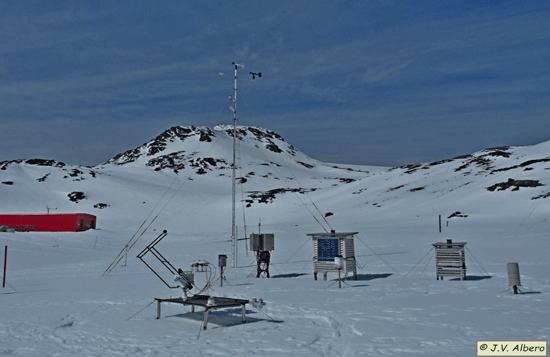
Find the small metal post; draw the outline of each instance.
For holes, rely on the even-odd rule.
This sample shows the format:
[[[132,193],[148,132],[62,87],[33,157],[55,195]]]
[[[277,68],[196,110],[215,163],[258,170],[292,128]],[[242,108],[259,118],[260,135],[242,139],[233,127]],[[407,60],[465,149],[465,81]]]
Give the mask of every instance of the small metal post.
[[[206,330],[207,328],[208,318],[209,310],[207,307],[204,313],[203,329]]]
[[[159,300],[157,300],[157,319],[160,319],[161,315],[161,301]]]
[[[338,269],[338,276],[339,288],[341,288],[341,269]]]
[[[3,289],[5,286],[6,282],[6,278],[7,260],[7,256],[8,246],[5,246],[4,262],[3,277]]]

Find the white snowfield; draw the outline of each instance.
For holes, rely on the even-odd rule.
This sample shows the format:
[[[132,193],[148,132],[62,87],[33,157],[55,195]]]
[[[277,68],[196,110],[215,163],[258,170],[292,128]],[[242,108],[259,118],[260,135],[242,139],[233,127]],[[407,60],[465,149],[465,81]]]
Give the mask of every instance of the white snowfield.
[[[68,166],[51,160],[19,160],[0,163],[0,185],[1,213],[45,213],[48,206],[52,213],[86,212],[97,215],[97,229],[75,233],[0,233],[1,253],[8,246],[6,287],[0,289],[0,355],[17,356],[475,356],[477,340],[548,340],[550,333],[550,141],[533,146],[490,149],[442,162],[391,168],[329,164],[309,158],[274,133],[260,128],[239,127],[237,190],[238,237],[245,237],[243,217],[247,220],[246,235],[258,231],[275,234],[275,249],[271,254],[270,279],[249,277],[255,266],[253,253],[247,254],[244,241],[239,241],[238,268],[231,268],[231,137],[227,127],[174,127],[153,140],[95,167]],[[156,248],[174,265],[189,271],[191,262],[201,258],[217,265],[218,254],[228,254],[227,279],[221,288],[219,280],[212,283],[209,295],[246,299],[261,298],[267,303],[261,311],[247,304],[247,323],[241,323],[241,307],[211,311],[207,330],[201,330],[203,310],[166,303],[162,304],[162,318],[157,320],[155,299],[181,295],[181,289],[169,289],[135,256],[165,229],[169,235]],[[348,280],[338,289],[337,274],[329,273],[328,281],[313,279],[312,240],[305,234],[332,230],[359,233],[354,242],[359,280]],[[466,241],[467,281],[448,279],[436,281],[432,243],[448,240]],[[142,224],[150,227],[110,273],[101,276]],[[522,294],[514,295],[508,284],[506,263],[519,262]],[[199,288],[206,283],[205,273],[194,274]],[[85,198],[69,200],[72,192],[82,192]],[[439,233],[439,214],[443,225]]]

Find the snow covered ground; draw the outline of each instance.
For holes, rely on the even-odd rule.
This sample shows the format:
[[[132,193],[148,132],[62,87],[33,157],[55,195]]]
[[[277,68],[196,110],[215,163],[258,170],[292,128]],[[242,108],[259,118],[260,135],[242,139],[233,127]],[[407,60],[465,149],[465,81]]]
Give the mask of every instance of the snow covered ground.
[[[222,309],[211,313],[207,330],[201,330],[202,312],[175,304],[162,304],[162,319],[157,320],[154,299],[181,295],[181,290],[169,289],[135,256],[166,228],[168,235],[157,247],[172,264],[185,269],[197,258],[217,264],[218,254],[230,255],[231,203],[230,170],[217,160],[218,167],[188,164],[207,157],[228,161],[230,140],[223,131],[212,131],[212,141],[199,141],[199,131],[181,142],[168,140],[166,148],[146,157],[153,143],[122,158],[129,162],[119,165],[112,162],[92,168],[31,164],[23,162],[0,163],[0,185],[3,213],[42,212],[48,204],[59,212],[84,212],[98,215],[98,229],[75,233],[0,233],[0,247],[8,246],[6,285],[0,292],[0,354],[14,356],[370,356],[374,355],[463,356],[476,355],[476,340],[547,340],[550,333],[550,250],[548,180],[550,142],[528,147],[492,149],[452,160],[393,169],[325,164],[308,158],[275,136],[241,140],[239,177],[248,179],[238,186],[239,236],[243,236],[242,211],[246,212],[247,234],[257,230],[261,218],[261,231],[276,234],[269,280],[248,277],[254,270],[254,259],[239,242],[238,268],[227,268],[223,287],[215,280],[210,291],[213,295],[245,299],[262,298],[267,304],[261,311],[247,304],[247,323],[240,323],[241,308]],[[336,231],[358,231],[355,246],[359,280],[347,280],[339,290],[335,273],[326,281],[312,279],[312,243],[306,233],[322,232],[327,220]],[[468,280],[436,280],[432,243],[449,239],[467,242],[466,260]],[[156,218],[127,256],[108,275],[101,276],[143,222]],[[507,262],[519,262],[523,294],[514,295],[509,289],[506,267]],[[176,162],[184,165],[176,176],[174,166],[158,169],[144,164],[169,152],[180,152]],[[305,191],[275,193],[265,204],[252,194],[278,188],[299,188]],[[68,192],[83,191],[87,198],[76,202],[67,199]],[[205,285],[206,277],[197,272],[196,284]],[[442,230],[439,234],[438,215],[442,215]],[[263,153],[254,157],[255,147]],[[207,173],[196,174],[202,166]],[[93,207],[105,202],[106,208]],[[270,144],[283,149],[279,153]]]

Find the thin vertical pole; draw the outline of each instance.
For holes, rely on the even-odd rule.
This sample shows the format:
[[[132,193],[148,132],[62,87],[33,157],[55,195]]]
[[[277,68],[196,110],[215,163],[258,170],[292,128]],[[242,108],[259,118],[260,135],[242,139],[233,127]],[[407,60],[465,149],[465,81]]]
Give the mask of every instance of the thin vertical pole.
[[[5,287],[6,281],[6,276],[7,260],[7,256],[8,246],[5,246],[4,262],[3,277],[3,288]]]
[[[441,215],[439,215],[439,233],[441,233]]]
[[[235,212],[236,190],[236,145],[237,103],[237,92],[238,70],[239,66],[244,68],[244,65],[233,62],[234,68],[234,92],[233,97],[230,97],[234,104],[230,109],[234,112],[233,133],[233,152],[232,175],[232,235],[231,239],[232,243],[232,265],[234,269],[237,265],[237,254],[236,250],[237,244],[236,245],[237,240],[235,224]],[[261,78],[261,73],[254,73],[250,72],[255,80],[256,75]],[[219,74],[224,75],[223,72]],[[246,234],[246,227],[245,232]]]
[[[233,133],[233,152],[232,175],[232,226],[233,258],[233,262],[232,267],[236,269],[236,238],[235,215],[236,187],[236,134],[237,112],[237,91],[238,69],[238,64],[232,63],[235,65],[234,80],[234,92],[233,99],[234,103],[233,110],[234,114]]]

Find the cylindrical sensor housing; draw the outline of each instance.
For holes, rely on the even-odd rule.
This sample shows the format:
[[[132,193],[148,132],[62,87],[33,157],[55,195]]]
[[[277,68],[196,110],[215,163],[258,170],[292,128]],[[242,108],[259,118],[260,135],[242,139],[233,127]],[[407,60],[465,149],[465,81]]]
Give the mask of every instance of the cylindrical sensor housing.
[[[513,262],[511,263],[507,263],[507,269],[509,281],[509,286],[521,286],[520,278],[519,267],[518,263]]]
[[[336,269],[343,269],[344,265],[344,261],[342,256],[338,255],[334,257],[334,261]]]

